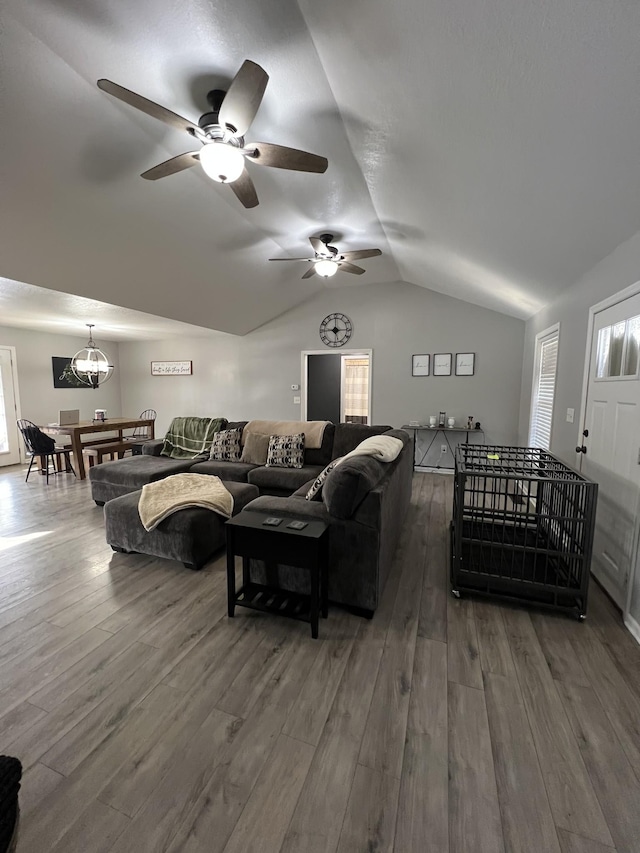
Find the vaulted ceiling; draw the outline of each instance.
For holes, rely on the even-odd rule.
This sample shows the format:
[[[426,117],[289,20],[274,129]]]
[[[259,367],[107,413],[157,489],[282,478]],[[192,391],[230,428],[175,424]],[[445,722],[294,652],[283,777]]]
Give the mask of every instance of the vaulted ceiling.
[[[640,5],[634,0],[394,0],[33,0],[3,0],[0,19],[0,277],[231,333],[244,334],[326,287],[339,289],[403,280],[520,317],[531,315],[640,228],[640,101],[638,97]],[[262,65],[271,78],[251,132],[252,138],[297,147],[326,156],[330,166],[323,176],[250,166],[261,205],[246,211],[228,188],[212,183],[198,168],[150,184],[138,175],[160,161],[194,148],[188,137],[107,96],[96,87],[97,78],[107,77],[195,121],[207,109],[206,91],[225,87],[247,57]],[[269,257],[307,255],[309,236],[332,231],[341,250],[380,247],[384,256],[364,261],[365,275],[301,281],[304,265],[266,263]]]

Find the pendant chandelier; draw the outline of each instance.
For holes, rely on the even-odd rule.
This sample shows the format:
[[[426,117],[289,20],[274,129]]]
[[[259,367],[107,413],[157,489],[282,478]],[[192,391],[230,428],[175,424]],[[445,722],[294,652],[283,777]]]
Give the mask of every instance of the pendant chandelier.
[[[92,388],[97,388],[111,377],[114,367],[109,361],[108,357],[98,348],[93,339],[91,330],[95,324],[86,324],[89,328],[89,339],[85,348],[77,352],[71,360],[71,369],[78,380]]]

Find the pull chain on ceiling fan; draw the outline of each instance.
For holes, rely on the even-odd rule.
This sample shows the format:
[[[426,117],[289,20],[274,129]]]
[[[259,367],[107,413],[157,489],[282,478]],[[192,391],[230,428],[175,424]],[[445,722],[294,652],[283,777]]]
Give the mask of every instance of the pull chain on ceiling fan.
[[[269,78],[265,70],[250,60],[245,60],[226,92],[213,89],[207,96],[211,110],[201,116],[196,124],[142,96],[106,79],[97,80],[97,85],[102,90],[135,108],[177,129],[186,131],[203,145],[201,149],[176,156],[144,172],[141,176],[148,180],[156,180],[190,168],[199,162],[207,175],[217,182],[228,184],[246,209],[258,205],[256,190],[244,162],[252,162],[265,166],[303,172],[324,173],[329,165],[326,158],[300,150],[263,142],[245,142],[244,138],[260,106]]]
[[[331,277],[336,274],[339,270],[358,275],[364,274],[365,269],[352,263],[352,261],[378,256],[382,254],[381,249],[368,249],[349,251],[340,253],[338,249],[330,244],[334,238],[332,234],[322,234],[317,238],[313,237],[309,238],[316,256],[312,258],[270,258],[269,261],[305,261],[313,264],[301,278],[306,280],[316,274],[326,278]]]

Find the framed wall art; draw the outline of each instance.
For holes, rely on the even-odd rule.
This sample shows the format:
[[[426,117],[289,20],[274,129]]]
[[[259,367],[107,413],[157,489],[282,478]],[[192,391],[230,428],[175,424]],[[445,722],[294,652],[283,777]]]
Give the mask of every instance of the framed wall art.
[[[450,376],[452,371],[452,353],[435,353],[433,356],[433,376]]]
[[[429,376],[430,372],[430,354],[412,354],[412,376]]]
[[[158,376],[167,376],[192,375],[192,361],[151,361],[151,374]]]
[[[475,353],[456,353],[455,371],[455,375],[460,376],[465,376],[474,375],[475,363]]]
[[[91,386],[84,383],[76,377],[71,368],[71,363],[72,357],[52,357],[53,383],[54,388],[73,389],[90,388]]]

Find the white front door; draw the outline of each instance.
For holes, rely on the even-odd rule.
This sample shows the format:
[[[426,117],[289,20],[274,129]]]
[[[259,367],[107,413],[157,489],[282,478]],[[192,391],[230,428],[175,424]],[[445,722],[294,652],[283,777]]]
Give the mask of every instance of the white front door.
[[[640,490],[640,293],[595,314],[588,380],[584,428],[586,432],[581,442],[586,451],[581,454],[581,471],[599,484],[592,568],[593,573],[618,605],[624,610],[629,579],[635,551],[635,542]]]
[[[12,350],[7,347],[0,347],[0,466],[18,464],[20,460],[19,439],[20,435],[16,424],[17,412],[12,363]]]

